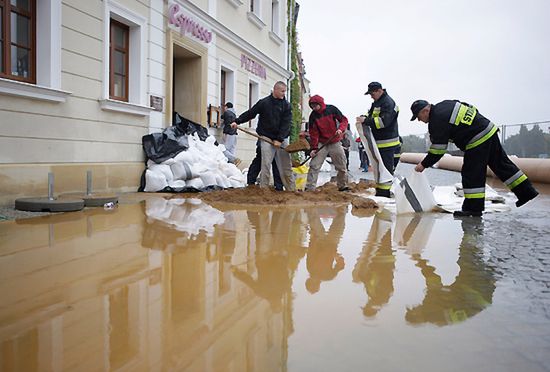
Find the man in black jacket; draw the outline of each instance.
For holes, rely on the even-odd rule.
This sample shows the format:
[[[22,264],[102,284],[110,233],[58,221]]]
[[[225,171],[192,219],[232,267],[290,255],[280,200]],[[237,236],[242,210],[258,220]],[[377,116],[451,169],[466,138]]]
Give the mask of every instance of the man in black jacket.
[[[274,86],[272,94],[260,100],[250,109],[239,116],[231,125],[234,129],[239,124],[247,122],[259,115],[258,125],[256,131],[258,135],[266,137],[273,141],[273,145],[264,141],[261,142],[261,164],[260,187],[268,187],[270,179],[270,168],[274,158],[275,160],[284,185],[287,191],[295,191],[295,183],[291,165],[290,154],[280,147],[288,144],[292,115],[290,103],[285,98],[287,87],[284,82],[278,81]]]
[[[387,170],[393,175],[394,171],[394,156],[400,147],[398,124],[397,120],[399,112],[399,108],[379,82],[371,82],[368,86],[368,91],[364,94],[370,94],[374,102],[369,111],[367,116],[362,115],[357,118],[357,122],[362,123],[362,125],[370,127],[383,163]],[[390,197],[390,190],[392,181],[382,183],[379,179],[375,179],[376,185],[376,196]],[[375,171],[375,176],[380,175],[380,171]]]
[[[445,153],[450,140],[465,153],[461,173],[465,199],[462,206],[462,210],[453,212],[455,216],[481,216],[484,208],[486,173],[488,166],[497,176],[519,198],[515,205],[519,207],[539,195],[525,174],[510,160],[502,147],[497,133],[498,129],[496,125],[479,113],[475,107],[467,103],[456,100],[446,100],[434,105],[424,100],[417,100],[411,105],[412,116],[411,121],[416,119],[429,124],[428,128],[430,136],[431,144],[427,155],[414,169],[419,172],[437,163]]]

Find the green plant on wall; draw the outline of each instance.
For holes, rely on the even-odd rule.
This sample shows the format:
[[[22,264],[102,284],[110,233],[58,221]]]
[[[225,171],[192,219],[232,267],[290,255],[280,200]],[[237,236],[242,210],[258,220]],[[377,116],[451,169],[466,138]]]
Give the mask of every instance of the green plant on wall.
[[[287,28],[289,44],[290,62],[290,68],[294,75],[294,79],[290,83],[290,101],[292,109],[292,120],[290,137],[290,141],[292,142],[298,139],[301,127],[301,123],[302,115],[300,103],[301,99],[301,90],[300,77],[298,63],[298,47],[296,25],[295,18],[296,0],[290,0],[287,2],[288,6],[287,12],[288,16],[288,24]],[[296,153],[294,157],[299,156]]]

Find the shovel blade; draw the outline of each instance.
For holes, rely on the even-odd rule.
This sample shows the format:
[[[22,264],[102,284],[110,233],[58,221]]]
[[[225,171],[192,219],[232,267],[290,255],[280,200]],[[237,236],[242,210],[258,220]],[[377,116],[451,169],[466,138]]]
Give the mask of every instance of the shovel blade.
[[[293,153],[301,151],[305,151],[310,150],[310,146],[308,141],[305,139],[301,138],[296,141],[289,144],[289,145],[284,148],[285,151],[289,153]]]

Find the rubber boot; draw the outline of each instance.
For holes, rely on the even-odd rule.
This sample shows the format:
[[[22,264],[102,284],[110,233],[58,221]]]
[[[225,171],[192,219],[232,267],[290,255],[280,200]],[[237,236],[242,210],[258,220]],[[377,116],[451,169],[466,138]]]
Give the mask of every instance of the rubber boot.
[[[529,201],[533,199],[540,193],[534,188],[529,180],[526,180],[512,190],[514,192],[518,199],[515,206],[520,207]]]
[[[453,214],[454,217],[481,217],[483,212],[481,211],[477,211],[461,210],[457,210],[459,211],[454,211]]]
[[[376,196],[389,198],[391,197],[390,190],[388,190],[378,189],[377,187],[375,195]]]

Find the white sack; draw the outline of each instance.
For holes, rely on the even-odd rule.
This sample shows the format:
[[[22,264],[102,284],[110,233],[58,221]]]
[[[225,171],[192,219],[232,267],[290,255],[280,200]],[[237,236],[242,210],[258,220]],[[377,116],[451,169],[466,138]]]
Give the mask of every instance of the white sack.
[[[424,173],[413,171],[407,178],[399,179],[394,183],[394,191],[396,203],[396,214],[424,212],[432,211],[436,206],[436,202],[429,184],[427,178]]]
[[[371,163],[374,176],[378,183],[383,183],[392,182],[393,176],[390,172],[385,166],[382,159],[371,130],[367,125],[364,130],[362,123],[356,123],[356,127],[358,131],[359,136],[364,147]]]
[[[145,178],[146,184],[144,190],[146,192],[156,192],[161,190],[168,186],[168,183],[164,174],[150,170],[146,170]]]
[[[171,165],[171,170],[175,179],[179,180],[183,180],[185,181],[194,178],[198,177],[198,174],[195,169],[191,164],[182,161],[178,161]]]

